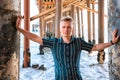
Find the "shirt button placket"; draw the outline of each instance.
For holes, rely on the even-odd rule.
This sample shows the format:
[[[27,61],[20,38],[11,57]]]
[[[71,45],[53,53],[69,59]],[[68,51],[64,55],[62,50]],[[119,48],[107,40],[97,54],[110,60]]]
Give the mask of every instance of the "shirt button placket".
[[[66,48],[67,46],[67,54],[66,54],[68,58],[69,54],[69,45],[67,44]]]
[[[68,64],[69,62],[69,56],[70,52],[69,49],[69,45],[67,43],[66,50],[67,50],[66,54],[67,60],[66,58]]]

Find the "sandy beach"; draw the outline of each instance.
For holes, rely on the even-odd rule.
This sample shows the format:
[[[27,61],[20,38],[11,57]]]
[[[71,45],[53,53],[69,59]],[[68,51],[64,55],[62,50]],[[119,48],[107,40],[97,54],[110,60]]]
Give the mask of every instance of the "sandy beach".
[[[31,45],[30,49],[31,55],[31,67],[34,64],[39,64],[39,66],[44,65],[44,68],[45,66],[46,70],[38,70],[40,69],[30,67],[26,68],[22,68],[23,60],[23,46],[21,46],[20,59],[20,80],[54,80],[54,64],[52,55],[50,49],[46,48],[44,48],[45,55],[44,53],[44,55],[40,55],[39,52],[39,44],[36,43],[31,41],[30,43]],[[82,51],[81,55],[80,66],[81,74],[80,72],[81,76],[82,74],[83,80],[109,80],[108,67],[108,57],[106,52],[106,58],[104,64],[99,64],[97,61],[97,52],[94,52],[91,54],[86,53],[88,52]]]

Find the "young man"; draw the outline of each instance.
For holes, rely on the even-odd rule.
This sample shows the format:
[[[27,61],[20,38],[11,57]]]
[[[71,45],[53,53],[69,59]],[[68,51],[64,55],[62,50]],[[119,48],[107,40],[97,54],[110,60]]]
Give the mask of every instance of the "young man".
[[[111,41],[107,43],[95,44],[94,45],[86,42],[80,38],[76,38],[72,36],[73,25],[73,21],[71,17],[63,17],[60,22],[60,28],[61,38],[54,38],[48,39],[44,39],[36,35],[24,30],[20,27],[21,19],[21,17],[19,16],[16,22],[16,28],[27,37],[27,38],[32,40],[40,44],[41,45],[43,45],[47,47],[51,48],[54,60],[55,66],[55,80],[82,80],[82,78],[80,74],[79,66],[79,62],[80,58],[81,50],[85,50],[89,52],[92,51],[99,51],[104,49],[114,44],[119,41],[118,40],[119,36],[116,36],[117,30],[116,28],[113,33],[113,37]]]

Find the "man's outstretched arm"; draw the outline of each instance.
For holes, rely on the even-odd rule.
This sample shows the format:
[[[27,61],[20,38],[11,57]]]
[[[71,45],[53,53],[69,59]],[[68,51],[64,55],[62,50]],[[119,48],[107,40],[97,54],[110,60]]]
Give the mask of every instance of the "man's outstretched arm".
[[[43,44],[42,39],[41,37],[34,34],[21,28],[21,21],[22,17],[20,16],[17,17],[16,26],[17,30],[19,30],[23,35],[29,39],[38,43],[42,45]]]
[[[112,40],[110,42],[106,43],[94,44],[92,50],[93,51],[100,51],[108,47],[109,47],[114,44],[118,42],[119,40],[120,35],[119,37],[119,35],[117,35],[118,30],[116,29],[115,29],[112,34]]]

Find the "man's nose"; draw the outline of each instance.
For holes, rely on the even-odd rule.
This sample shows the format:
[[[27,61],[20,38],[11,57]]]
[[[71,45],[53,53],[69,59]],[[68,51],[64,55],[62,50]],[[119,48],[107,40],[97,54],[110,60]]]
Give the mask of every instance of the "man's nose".
[[[65,28],[65,32],[66,31],[69,29]]]

